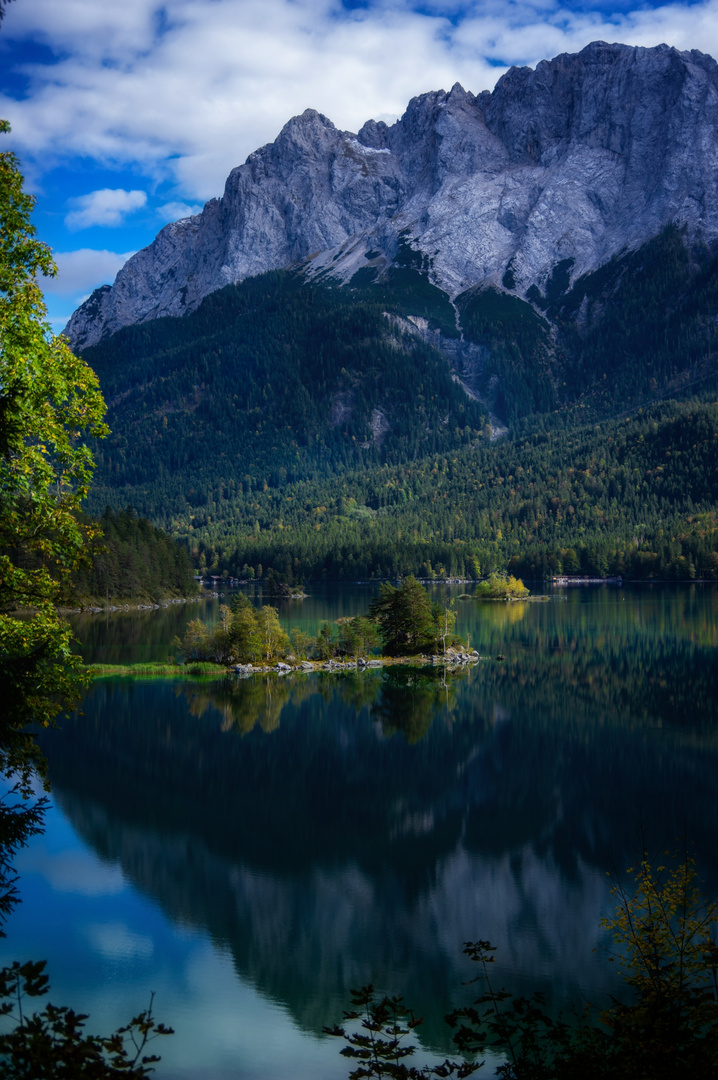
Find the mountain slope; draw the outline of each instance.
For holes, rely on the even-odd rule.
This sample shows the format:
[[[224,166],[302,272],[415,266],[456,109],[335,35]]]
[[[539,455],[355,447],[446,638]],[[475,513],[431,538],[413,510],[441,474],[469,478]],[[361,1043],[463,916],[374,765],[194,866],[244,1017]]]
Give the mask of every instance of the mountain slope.
[[[129,503],[187,543],[200,565],[244,576],[274,570],[293,576],[378,577],[404,573],[468,575],[503,566],[532,577],[559,570],[681,578],[718,576],[718,411],[715,403],[718,270],[715,259],[693,260],[678,230],[670,231],[550,301],[551,325],[530,304],[503,293],[467,295],[456,305],[466,329],[461,339],[448,298],[414,271],[403,269],[387,282],[346,289],[308,282],[293,273],[275,272],[217,291],[190,315],[125,329],[84,354],[96,369],[108,401],[111,437],[96,447],[98,467],[92,505],[120,508]],[[514,432],[494,443],[483,406],[468,396],[461,383],[504,401]],[[704,403],[654,400],[700,390]]]
[[[718,348],[718,68],[711,58],[664,47],[646,50],[597,43],[577,54],[506,74],[493,93],[475,98],[458,88],[416,99],[393,128],[369,122],[355,138],[312,112],[290,122],[276,141],[230,175],[225,195],[196,218],[170,227],[74,316],[70,330],[102,381],[113,434],[96,448],[95,508],[132,506],[186,542],[201,565],[235,574],[364,577],[407,573],[464,575],[502,566],[530,576],[561,570],[679,578],[718,577],[717,413]]]
[[[531,578],[560,569],[641,577],[718,577],[718,409],[716,405],[715,317],[718,277],[713,259],[692,269],[679,234],[671,233],[614,265],[606,281],[584,280],[557,302],[565,328],[555,340],[527,302],[491,313],[466,301],[461,312],[474,337],[496,333],[496,349],[451,336],[449,300],[417,275],[413,292],[408,271],[393,284],[351,289],[304,283],[297,275],[277,271],[216,292],[187,318],[159,320],[124,330],[87,353],[108,399],[111,436],[96,447],[98,467],[93,497],[95,507],[132,505],[186,543],[201,565],[243,576],[278,571],[288,576],[381,577],[411,572],[472,576],[493,567],[508,567]],[[470,370],[469,382],[491,381],[519,415],[512,434],[492,443],[483,406],[470,399],[434,342]],[[704,403],[649,402],[683,387],[704,392]],[[568,401],[543,412],[535,402],[544,391]],[[646,319],[621,338],[642,304]],[[642,403],[642,391],[656,374],[661,380]],[[568,319],[574,306],[585,313],[580,327]]]
[[[458,86],[417,97],[394,126],[368,121],[357,135],[337,130],[330,120],[311,110],[289,121],[275,142],[260,149],[229,175],[223,197],[209,202],[200,215],[166,226],[151,246],[136,254],[121,270],[114,285],[97,290],[73,316],[66,331],[75,349],[94,344],[124,326],[194,310],[205,296],[223,286],[272,269],[299,267],[309,276],[328,276],[346,283],[365,268],[380,276],[408,259],[452,298],[473,288],[490,286],[524,297],[533,289],[544,296],[559,272],[569,286],[622,252],[638,248],[672,222],[687,227],[690,243],[718,239],[718,67],[712,57],[662,46],[646,49],[596,42],[575,55],[565,54],[531,68],[511,69],[492,91],[475,96]]]
[[[210,294],[197,311],[182,319],[167,318],[121,331],[104,344],[84,352],[101,380],[113,434],[95,447],[98,472],[94,498],[103,506],[111,489],[121,489],[133,504],[157,517],[163,502],[181,493],[184,504],[204,506],[214,489],[253,490],[308,476],[408,459],[439,450],[451,451],[479,437],[487,421],[486,409],[467,395],[441,353],[424,340],[414,324],[385,309],[391,298],[388,289],[375,296],[304,282],[299,277],[280,270]],[[418,277],[413,304],[419,315],[452,329],[453,311],[445,296]],[[406,274],[397,283],[407,287]]]

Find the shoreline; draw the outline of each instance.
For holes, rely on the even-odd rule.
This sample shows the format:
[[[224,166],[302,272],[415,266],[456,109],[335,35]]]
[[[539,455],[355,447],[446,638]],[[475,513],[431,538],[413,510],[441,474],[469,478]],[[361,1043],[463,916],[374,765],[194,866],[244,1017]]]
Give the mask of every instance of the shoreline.
[[[133,611],[152,611],[187,603],[195,603],[203,601],[207,598],[201,594],[193,597],[165,598],[158,602],[120,601],[109,605],[101,606],[95,598],[91,599],[88,603],[78,607],[58,607],[57,612],[63,615],[72,614],[101,614]]]
[[[180,665],[155,662],[128,664],[89,664],[84,667],[93,680],[108,678],[218,678],[232,676],[243,678],[264,674],[272,674],[282,677],[291,674],[330,673],[375,671],[390,667],[439,667],[454,671],[472,667],[482,661],[504,662],[505,658],[502,653],[495,657],[483,656],[474,650],[453,650],[444,655],[433,654],[429,656],[374,657],[345,660],[337,659],[293,662],[277,661],[273,663],[224,665],[199,662]]]
[[[453,649],[444,654],[392,657],[379,656],[352,660],[335,659],[311,661],[307,660],[290,664],[283,661],[264,665],[242,664],[232,665],[227,669],[227,673],[246,677],[256,674],[265,674],[274,673],[280,675],[294,673],[309,674],[313,672],[327,672],[380,670],[386,667],[398,666],[411,667],[442,667],[456,669],[466,667],[491,658],[482,656],[475,650],[459,650]],[[505,658],[501,655],[495,659],[502,661]]]
[[[616,578],[562,579],[557,580],[547,579],[525,579],[551,588],[550,593],[532,594],[527,597],[483,597],[465,593],[457,598],[462,601],[539,602],[558,598],[553,590],[577,587],[613,586],[620,588],[627,585],[644,587],[667,586],[718,585],[718,580],[706,578],[696,579],[623,579],[619,582]],[[211,599],[223,598],[224,593],[216,590],[213,586],[203,583],[205,591],[195,596],[163,599],[158,602],[122,601],[105,606],[95,598],[80,606],[60,606],[56,609],[60,615],[90,615],[160,610],[175,605],[197,603]],[[321,582],[322,585],[331,584],[339,586],[365,586],[397,581],[401,579],[376,579],[351,581]],[[475,579],[458,579],[416,579],[423,585],[435,585],[479,584]],[[284,597],[267,597],[271,600],[301,600],[311,598],[311,592]],[[231,583],[231,587],[250,585],[261,586],[261,581],[241,580],[235,583]]]

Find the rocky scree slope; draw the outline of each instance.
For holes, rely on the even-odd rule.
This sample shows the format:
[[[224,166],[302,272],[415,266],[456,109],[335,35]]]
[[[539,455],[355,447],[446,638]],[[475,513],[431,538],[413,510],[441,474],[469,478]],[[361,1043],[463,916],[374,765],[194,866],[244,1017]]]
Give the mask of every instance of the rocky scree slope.
[[[699,51],[681,52],[665,45],[650,49],[595,42],[577,54],[564,54],[535,68],[511,68],[491,91],[475,96],[456,84],[450,92],[437,91],[412,99],[403,117],[392,126],[369,120],[356,135],[340,130],[313,109],[289,121],[275,141],[258,150],[229,175],[223,197],[209,201],[200,214],[166,226],[151,245],[131,258],[110,285],[97,289],[72,317],[65,331],[76,349],[92,345],[125,326],[194,310],[209,292],[271,269],[301,267],[306,274],[349,282],[361,269],[364,279],[380,280],[393,265],[412,265],[453,298],[475,287],[490,287],[529,298],[549,292],[558,265],[566,287],[620,253],[637,248],[672,222],[685,227],[688,241],[708,243],[718,238],[718,64]]]

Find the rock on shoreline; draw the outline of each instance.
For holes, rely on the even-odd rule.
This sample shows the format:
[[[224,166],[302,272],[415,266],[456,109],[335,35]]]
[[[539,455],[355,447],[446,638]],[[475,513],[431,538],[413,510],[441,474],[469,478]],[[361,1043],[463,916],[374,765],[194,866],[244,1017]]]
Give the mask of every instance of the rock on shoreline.
[[[304,661],[290,665],[282,661],[272,664],[259,665],[245,664],[233,665],[229,671],[242,677],[247,677],[254,674],[273,673],[284,675],[291,673],[332,672],[374,670],[394,666],[411,666],[415,667],[434,666],[441,666],[453,669],[475,664],[484,659],[476,650],[450,649],[444,654],[396,657],[361,657],[356,660],[338,660],[333,658],[325,661]]]

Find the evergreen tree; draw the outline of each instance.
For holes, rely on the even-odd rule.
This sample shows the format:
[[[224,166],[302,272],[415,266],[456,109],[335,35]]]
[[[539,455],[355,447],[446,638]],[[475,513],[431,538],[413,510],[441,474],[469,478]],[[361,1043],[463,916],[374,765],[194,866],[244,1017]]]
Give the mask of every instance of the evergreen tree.
[[[378,624],[385,652],[389,655],[410,655],[433,648],[436,642],[437,628],[432,605],[426,589],[410,574],[397,589],[386,582],[381,586],[379,595],[370,605],[369,614]]]

